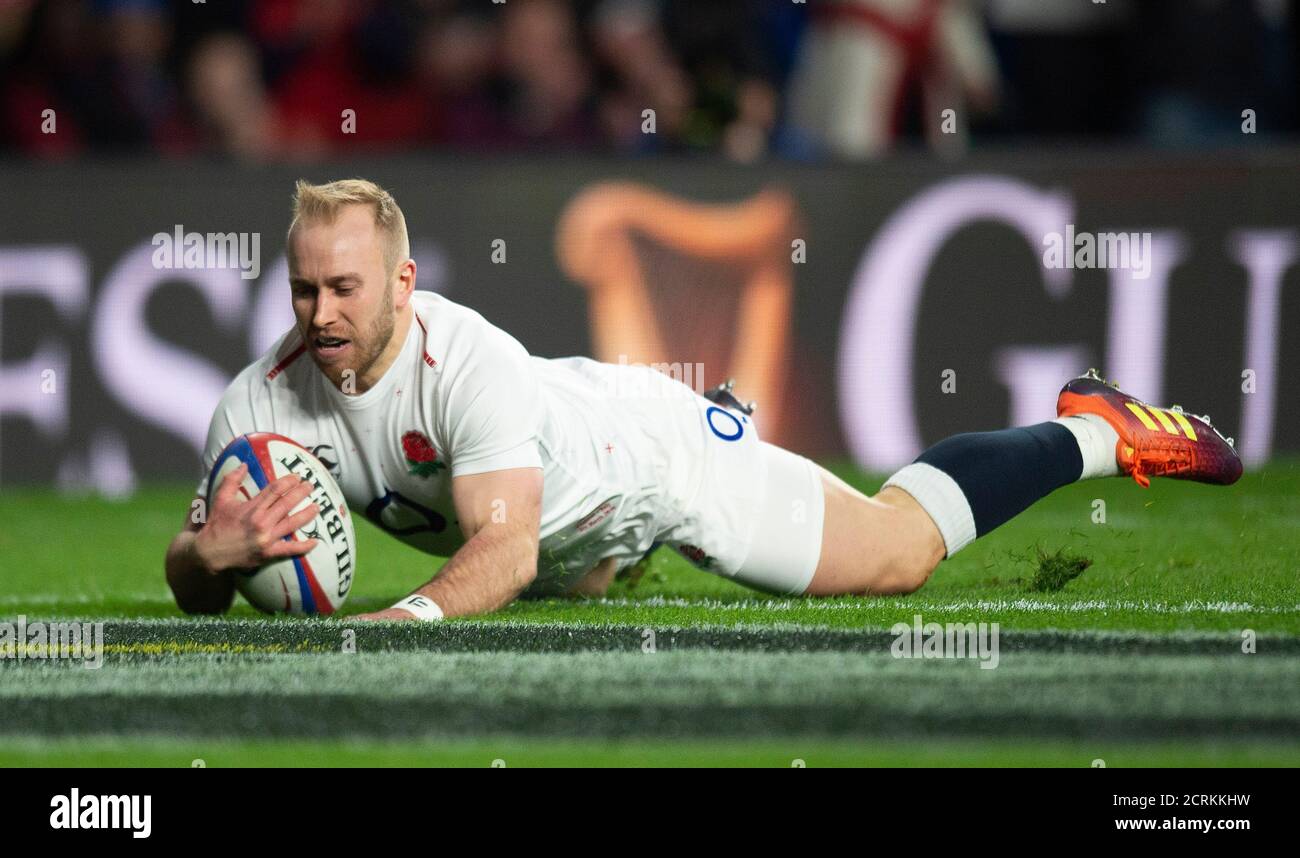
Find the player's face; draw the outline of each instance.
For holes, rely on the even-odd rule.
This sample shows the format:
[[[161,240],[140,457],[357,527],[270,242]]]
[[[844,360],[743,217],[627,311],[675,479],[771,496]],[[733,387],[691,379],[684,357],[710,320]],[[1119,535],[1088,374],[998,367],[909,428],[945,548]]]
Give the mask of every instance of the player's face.
[[[323,372],[337,385],[344,385],[351,370],[352,381],[368,382],[367,373],[380,358],[391,341],[396,324],[393,294],[396,279],[385,267],[382,236],[375,226],[370,208],[358,205],[344,208],[333,223],[301,222],[294,228],[289,243],[290,280],[294,312],[309,353]]]

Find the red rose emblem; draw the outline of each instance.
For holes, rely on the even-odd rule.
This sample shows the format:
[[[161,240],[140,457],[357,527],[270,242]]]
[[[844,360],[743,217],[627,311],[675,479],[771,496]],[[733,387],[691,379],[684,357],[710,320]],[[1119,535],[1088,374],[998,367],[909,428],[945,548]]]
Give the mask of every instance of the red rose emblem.
[[[404,453],[407,459],[415,463],[429,462],[436,460],[436,452],[431,443],[420,431],[409,431],[403,435],[401,441]]]
[[[410,474],[420,476],[430,476],[446,465],[437,461],[437,452],[427,437],[419,431],[408,431],[402,436],[401,441],[403,452],[410,466]]]

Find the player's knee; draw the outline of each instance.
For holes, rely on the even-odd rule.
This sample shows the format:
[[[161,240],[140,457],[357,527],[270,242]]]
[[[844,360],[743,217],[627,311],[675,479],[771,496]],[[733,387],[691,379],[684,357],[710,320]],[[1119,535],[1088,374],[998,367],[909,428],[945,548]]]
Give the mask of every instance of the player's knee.
[[[903,491],[891,488],[870,499],[846,492],[828,493],[832,527],[823,535],[823,555],[808,592],[813,595],[854,594],[877,595],[901,595],[913,593],[926,583],[944,555],[943,541],[927,513]]]
[[[876,579],[870,591],[880,595],[905,595],[915,592],[927,582],[943,556],[941,551],[936,552],[935,548],[912,529],[900,524],[897,538],[890,540],[878,560]]]
[[[946,554],[942,539],[929,516],[910,496],[901,493],[889,494],[883,493],[877,498],[891,508],[889,524],[893,537],[887,541],[885,550],[879,560],[880,566],[873,592],[892,595],[910,594],[921,588],[928,580]]]
[[[925,552],[902,546],[888,557],[883,559],[879,565],[875,581],[870,589],[874,595],[906,595],[919,590],[929,579],[938,562]]]

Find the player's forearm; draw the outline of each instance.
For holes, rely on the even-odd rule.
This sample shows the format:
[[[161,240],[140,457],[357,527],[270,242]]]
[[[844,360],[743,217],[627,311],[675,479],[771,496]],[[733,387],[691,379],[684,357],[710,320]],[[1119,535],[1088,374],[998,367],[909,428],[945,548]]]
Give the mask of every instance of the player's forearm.
[[[234,591],[233,578],[227,573],[215,573],[209,570],[196,551],[197,532],[186,530],[177,535],[168,548],[165,561],[166,578],[181,611],[191,614],[206,614],[221,613],[229,609],[233,601]]]
[[[416,591],[437,603],[445,617],[465,616],[492,612],[512,602],[536,577],[538,554],[537,534],[526,528],[509,528],[499,526],[481,530],[454,554],[434,579]]]

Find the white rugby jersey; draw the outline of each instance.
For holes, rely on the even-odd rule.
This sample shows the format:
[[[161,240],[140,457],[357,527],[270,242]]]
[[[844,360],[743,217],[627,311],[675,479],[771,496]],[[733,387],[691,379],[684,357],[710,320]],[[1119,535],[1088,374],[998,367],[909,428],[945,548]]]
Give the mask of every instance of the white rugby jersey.
[[[374,386],[360,395],[345,395],[316,368],[296,328],[233,380],[213,415],[203,456],[206,473],[232,439],[250,432],[275,432],[311,450],[337,479],[351,509],[398,538],[428,553],[448,556],[464,543],[451,495],[451,478],[511,468],[540,467],[545,472],[537,592],[559,592],[606,557],[618,558],[620,568],[634,562],[650,549],[658,534],[676,525],[700,486],[705,439],[698,399],[688,387],[649,368],[598,363],[584,358],[543,359],[529,356],[520,343],[476,312],[431,292],[415,291],[410,302],[415,315],[399,357]],[[205,476],[198,495],[208,494]]]

